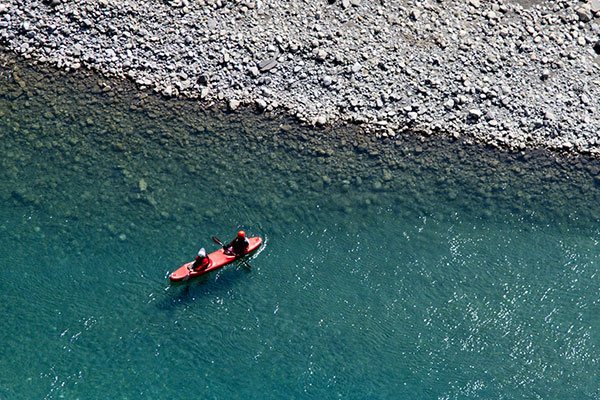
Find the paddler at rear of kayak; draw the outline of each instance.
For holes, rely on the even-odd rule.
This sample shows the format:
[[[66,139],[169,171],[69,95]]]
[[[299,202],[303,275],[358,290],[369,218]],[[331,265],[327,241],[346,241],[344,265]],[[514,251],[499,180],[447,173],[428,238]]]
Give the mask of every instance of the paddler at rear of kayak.
[[[247,251],[249,244],[249,240],[247,239],[244,231],[239,231],[236,238],[231,241],[228,245],[224,246],[224,253],[228,255],[235,255],[236,257],[240,257],[245,255]]]
[[[198,253],[194,261],[188,268],[191,271],[198,271],[202,270],[206,268],[211,264],[211,260],[210,259],[206,254],[205,248],[201,248]]]

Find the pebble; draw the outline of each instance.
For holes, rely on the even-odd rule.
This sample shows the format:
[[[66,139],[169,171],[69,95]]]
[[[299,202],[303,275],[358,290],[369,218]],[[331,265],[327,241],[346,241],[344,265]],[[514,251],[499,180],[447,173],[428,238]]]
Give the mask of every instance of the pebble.
[[[248,70],[251,76],[256,78],[256,77],[260,76],[260,72],[258,67],[256,66],[252,66],[248,68]]]
[[[551,73],[549,69],[544,69],[543,71],[542,69],[541,78],[543,80],[547,80],[550,76]]]
[[[267,107],[267,104],[265,100],[263,99],[257,99],[255,103],[258,109],[262,111],[263,109],[264,111]]]
[[[577,14],[579,18],[579,20],[585,23],[585,22],[589,22],[592,18],[591,10],[589,4],[585,4],[585,5],[577,9]]]
[[[148,185],[144,178],[141,178],[138,183],[139,190],[142,192],[146,191],[148,187]]]
[[[328,55],[327,51],[323,49],[319,49],[317,52],[316,57],[318,61],[325,61]]]
[[[230,110],[235,111],[240,105],[240,101],[234,99],[230,99],[228,105],[230,109]]]
[[[277,64],[277,59],[275,58],[271,58],[262,61],[258,64],[258,68],[259,68],[261,72],[265,72],[269,71],[274,68]]]
[[[483,112],[481,110],[477,109],[470,109],[469,112],[469,116],[475,119],[478,119],[482,117],[483,116]]]

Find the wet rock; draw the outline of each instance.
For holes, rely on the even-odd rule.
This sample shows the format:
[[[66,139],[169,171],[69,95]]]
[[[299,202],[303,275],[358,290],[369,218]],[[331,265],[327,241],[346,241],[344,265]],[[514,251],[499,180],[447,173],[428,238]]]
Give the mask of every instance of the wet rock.
[[[141,192],[147,191],[148,185],[144,178],[141,178],[138,182],[138,187]]]

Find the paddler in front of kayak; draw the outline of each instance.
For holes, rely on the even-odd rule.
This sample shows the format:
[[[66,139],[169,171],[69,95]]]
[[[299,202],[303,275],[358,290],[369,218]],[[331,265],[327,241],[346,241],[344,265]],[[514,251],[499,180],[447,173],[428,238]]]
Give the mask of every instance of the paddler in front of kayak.
[[[240,257],[245,255],[247,251],[249,245],[249,241],[246,237],[245,231],[239,231],[237,235],[228,245],[224,246],[224,253],[228,255],[235,255],[236,257]]]

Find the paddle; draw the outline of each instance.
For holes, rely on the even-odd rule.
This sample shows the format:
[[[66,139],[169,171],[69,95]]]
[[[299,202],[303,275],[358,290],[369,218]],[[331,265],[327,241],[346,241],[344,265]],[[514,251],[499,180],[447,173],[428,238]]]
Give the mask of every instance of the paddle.
[[[215,236],[212,236],[212,238],[213,242],[223,247],[224,250],[226,247],[220,239]],[[240,258],[241,262],[245,264],[246,265],[248,269],[250,269],[252,268],[250,264],[243,258],[243,256],[238,257]]]

